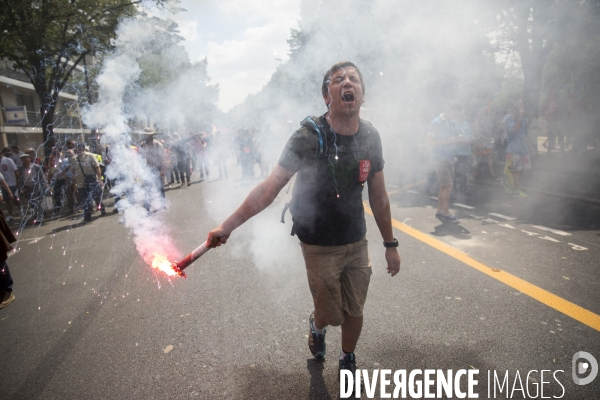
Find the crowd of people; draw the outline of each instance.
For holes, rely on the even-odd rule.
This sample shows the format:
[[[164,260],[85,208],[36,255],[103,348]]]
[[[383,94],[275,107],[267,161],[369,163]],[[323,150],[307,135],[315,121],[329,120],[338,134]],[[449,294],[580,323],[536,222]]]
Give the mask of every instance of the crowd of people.
[[[109,146],[93,145],[93,153],[88,145],[69,140],[54,147],[46,162],[38,157],[35,148],[28,148],[21,152],[19,145],[4,149],[0,155],[0,186],[5,205],[7,223],[19,218],[22,226],[29,224],[40,226],[48,214],[65,216],[83,213],[83,222],[91,222],[93,212],[107,213],[103,200],[119,179],[109,179],[106,175],[106,168],[114,161],[112,152]],[[268,124],[261,135],[256,129],[234,129],[231,134],[216,130],[211,132],[191,133],[182,138],[177,132],[165,133],[146,128],[141,132],[139,141],[130,147],[142,156],[151,172],[159,181],[161,195],[165,197],[165,189],[172,189],[175,185],[188,186],[192,185],[192,174],[197,170],[200,182],[210,179],[210,165],[215,165],[218,175],[215,179],[229,179],[227,159],[233,156],[242,167],[243,179],[255,180],[255,165],[260,166],[260,177],[266,177],[276,162],[276,151],[272,149],[273,143],[265,139],[270,133]],[[115,202],[114,213],[118,212],[118,202],[127,193],[118,193],[114,195]]]

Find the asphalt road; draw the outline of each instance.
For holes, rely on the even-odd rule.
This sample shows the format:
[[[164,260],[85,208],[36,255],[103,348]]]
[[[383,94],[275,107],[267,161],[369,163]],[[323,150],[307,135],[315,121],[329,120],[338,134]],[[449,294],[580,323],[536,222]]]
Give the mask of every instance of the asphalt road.
[[[307,348],[307,320],[312,307],[298,239],[289,235],[292,224],[279,222],[286,195],[284,191],[271,207],[235,232],[226,246],[212,250],[186,270],[188,278],[167,278],[143,263],[136,251],[130,234],[115,215],[95,218],[91,224],[79,225],[81,219],[57,218],[38,228],[26,228],[8,262],[14,279],[15,302],[0,312],[0,397],[9,399],[182,398],[326,399],[339,397],[337,360],[340,347],[340,328],[329,328],[327,335],[328,354],[325,362],[314,362]],[[372,215],[366,215],[373,275],[365,311],[365,324],[356,354],[359,367],[368,370],[478,369],[478,398],[488,398],[488,370],[502,377],[508,371],[510,389],[517,386],[512,398],[524,398],[517,376],[532,396],[542,383],[541,370],[545,370],[544,396],[571,399],[600,399],[600,377],[586,387],[573,384],[572,359],[575,352],[587,351],[600,361],[600,265],[599,208],[540,195],[513,200],[494,188],[473,187],[471,197],[456,200],[453,209],[461,219],[461,225],[442,225],[434,218],[435,202],[418,187],[401,189],[390,186],[393,219],[434,240],[429,243],[397,229],[403,266],[399,275],[391,279],[386,273],[383,246]],[[231,166],[229,181],[212,180],[168,191],[169,209],[158,214],[182,254],[192,250],[205,239],[206,233],[237,207],[255,183],[241,182],[238,166]],[[521,291],[451,256],[444,244],[489,268],[507,273],[531,285]],[[576,307],[568,314],[531,296],[529,289],[538,289]],[[498,391],[495,398],[511,398],[506,386],[502,394]],[[579,315],[577,306],[589,311]]]

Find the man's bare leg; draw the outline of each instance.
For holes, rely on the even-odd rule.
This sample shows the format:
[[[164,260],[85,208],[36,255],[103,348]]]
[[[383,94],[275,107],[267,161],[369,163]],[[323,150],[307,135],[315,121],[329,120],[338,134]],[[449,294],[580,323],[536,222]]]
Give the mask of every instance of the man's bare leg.
[[[438,194],[438,212],[443,214],[444,215],[448,215],[449,213],[449,206],[450,196],[453,186],[451,185],[449,186],[440,187]]]
[[[363,321],[363,317],[355,317],[349,316],[345,310],[344,313],[344,321],[341,326],[342,334],[342,349],[348,353],[354,351],[362,330]],[[315,312],[314,317],[314,325],[318,330],[327,327],[327,323],[319,318]]]
[[[514,190],[519,190],[520,188],[520,178],[521,172],[519,171],[514,171],[512,172],[513,176],[513,180]]]
[[[328,325],[329,324],[325,321],[319,318],[315,311],[314,316],[314,327],[318,329],[323,329],[327,327]]]
[[[363,316],[357,317],[353,317],[348,315],[348,313],[344,311],[345,319],[341,326],[342,336],[342,350],[347,353],[355,352],[354,351],[362,330],[363,320]]]

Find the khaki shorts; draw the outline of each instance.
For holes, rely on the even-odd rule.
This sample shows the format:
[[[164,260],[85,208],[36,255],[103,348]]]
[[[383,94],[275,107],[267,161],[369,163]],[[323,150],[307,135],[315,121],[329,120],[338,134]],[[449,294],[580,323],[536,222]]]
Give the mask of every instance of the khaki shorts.
[[[344,321],[344,310],[352,317],[359,317],[363,315],[363,307],[366,300],[369,283],[372,272],[368,254],[368,240],[365,238],[353,244],[337,246],[320,246],[301,243],[307,271],[309,285],[313,298],[316,316],[333,326],[340,326]]]
[[[437,175],[440,187],[453,186],[453,182],[455,173],[455,166],[456,158],[449,159],[434,159],[433,162],[434,169]]]

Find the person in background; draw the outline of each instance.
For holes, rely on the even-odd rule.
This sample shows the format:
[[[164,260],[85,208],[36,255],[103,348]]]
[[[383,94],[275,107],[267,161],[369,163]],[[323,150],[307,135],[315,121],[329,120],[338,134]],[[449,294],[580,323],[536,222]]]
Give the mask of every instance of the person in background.
[[[438,198],[438,207],[435,217],[444,222],[458,223],[458,219],[449,212],[450,195],[452,191],[455,172],[455,165],[456,159],[454,155],[454,146],[458,144],[464,144],[466,141],[457,129],[454,119],[462,110],[460,104],[455,101],[451,101],[443,112],[431,122],[427,135],[426,142],[432,153],[433,165],[438,178],[439,185]]]
[[[171,160],[170,151],[171,153],[170,147],[171,147],[169,139],[165,139],[167,140],[162,141],[163,146],[165,155],[164,156],[164,174],[161,178],[163,186],[170,189],[171,187],[170,177],[171,177],[173,169],[173,165]]]
[[[225,133],[221,131],[216,131],[214,136],[214,155],[215,161],[217,165],[219,174],[218,179],[228,179],[227,160],[230,150],[230,148]]]
[[[202,134],[192,136],[194,139],[193,144],[197,157],[197,168],[199,169],[200,177],[199,181],[204,181],[204,176],[206,173],[206,180],[210,179],[209,178],[209,159],[208,155],[209,147],[209,140],[204,132],[200,133]]]
[[[7,212],[6,221],[9,222],[14,219],[13,212],[13,206],[12,202],[13,198],[17,196],[17,190],[19,179],[19,174],[18,167],[14,162],[7,154],[9,154],[8,148],[5,148],[0,155],[0,170],[4,177],[3,180],[4,184],[2,187],[2,196],[6,199],[10,198],[10,200],[6,202]],[[21,169],[23,164],[21,160],[19,160],[21,164]]]
[[[172,137],[173,140],[168,142],[167,156],[171,163],[171,171],[168,177],[169,184],[173,185],[176,181],[179,185],[180,181],[180,172],[178,166],[178,161],[177,152],[174,144],[179,140],[179,136],[177,132],[175,132]]]
[[[523,101],[519,99],[513,106],[510,113],[504,118],[504,123],[505,133],[508,139],[505,168],[504,172],[507,177],[503,182],[506,191],[515,197],[524,198],[528,196],[520,189],[521,177],[523,171],[531,169],[531,165],[529,148],[527,140],[528,122],[524,115]]]
[[[488,114],[487,108],[483,107],[478,113],[473,125],[474,136],[476,140],[473,147],[473,151],[477,159],[477,166],[478,166],[485,160],[489,169],[489,173],[492,178],[496,178],[494,170],[493,138],[493,129],[491,119]],[[477,168],[475,174],[479,175]]]
[[[73,150],[67,150],[64,156],[58,161],[51,179],[51,186],[53,186],[53,191],[55,207],[55,210],[59,210],[63,208],[63,194],[66,199],[67,205],[67,210],[70,215],[74,210],[73,187],[72,189],[73,184],[72,180],[73,174],[71,170],[71,159],[74,155]]]
[[[156,132],[149,128],[145,128],[142,139],[143,140],[139,147],[139,153],[146,161],[159,185],[161,194],[164,199],[165,195],[164,188],[162,182],[162,178],[164,177],[165,153],[163,145],[158,141],[153,139]]]
[[[103,184],[101,177],[101,171],[97,159],[94,154],[87,152],[84,143],[77,144],[77,155],[71,159],[71,168],[77,187],[81,203],[84,213],[84,222],[91,222],[91,217],[94,197],[97,191],[102,190]],[[106,214],[103,203],[100,205],[102,215]]]
[[[25,154],[21,155],[24,171],[23,184],[20,190],[20,198],[21,206],[26,208],[22,225],[26,223],[29,217],[27,217],[27,211],[30,207],[35,217],[32,224],[42,224],[44,214],[43,201],[44,196],[48,190],[48,186],[46,178],[41,166],[37,164],[32,164],[31,157],[26,151]]]
[[[8,258],[8,254],[12,249],[11,243],[16,242],[16,238],[7,223],[3,213],[0,209],[0,291],[0,309],[8,306],[15,300],[15,296],[13,293],[13,281],[7,262]]]
[[[2,190],[0,196],[0,201],[4,200],[2,199],[7,199],[6,203],[9,204],[15,199],[13,194],[11,190],[7,184],[3,175],[0,172],[0,187]],[[8,218],[7,221],[8,223]]]
[[[190,166],[191,158],[189,144],[189,140],[183,139],[174,143],[172,147],[177,158],[177,168],[179,171],[181,179],[181,186],[191,186],[191,171]]]
[[[458,134],[464,138],[464,142],[454,145],[454,154],[456,159],[455,170],[455,176],[453,181],[453,185],[460,194],[466,194],[468,189],[468,174],[470,170],[470,159],[472,155],[472,146],[471,142],[473,135],[472,129],[466,118],[466,112],[463,110],[457,114],[455,123]]]
[[[41,159],[42,158],[37,157],[36,155],[36,151],[32,148],[28,148],[23,152],[30,156],[31,163],[36,165],[40,165],[45,171],[45,168]]]
[[[12,154],[3,151],[5,156],[10,156],[11,158],[15,163],[21,176],[22,176],[22,169],[23,165],[20,156],[25,153],[23,153],[18,145],[14,145],[13,147],[12,145]]]

